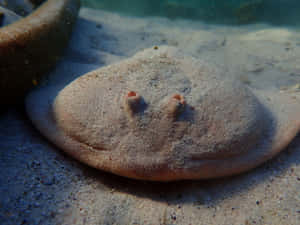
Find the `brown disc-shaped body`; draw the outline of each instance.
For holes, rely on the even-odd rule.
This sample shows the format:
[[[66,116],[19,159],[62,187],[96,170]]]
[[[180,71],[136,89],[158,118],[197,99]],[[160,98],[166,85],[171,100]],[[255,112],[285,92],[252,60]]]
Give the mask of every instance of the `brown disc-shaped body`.
[[[79,0],[48,0],[32,13],[28,16],[0,29],[0,88],[1,106],[9,104],[14,104],[16,100],[20,99],[28,89],[36,84],[40,76],[46,73],[57,60],[61,54],[69,39],[73,25],[76,19],[79,7]]]
[[[293,112],[299,111],[299,105],[285,96],[279,96],[275,99],[268,93],[253,92],[238,82],[228,79],[214,66],[185,55],[179,50],[169,47],[161,47],[157,50],[151,49],[144,50],[128,60],[93,71],[75,80],[57,94],[55,88],[37,90],[27,98],[27,109],[30,117],[41,132],[70,155],[94,167],[120,175],[138,179],[168,181],[172,180],[209,178],[232,175],[253,168],[282,150],[295,135],[299,128],[299,122]],[[272,106],[282,97],[287,104],[292,104],[291,110],[285,112]],[[290,117],[294,125],[289,126]]]

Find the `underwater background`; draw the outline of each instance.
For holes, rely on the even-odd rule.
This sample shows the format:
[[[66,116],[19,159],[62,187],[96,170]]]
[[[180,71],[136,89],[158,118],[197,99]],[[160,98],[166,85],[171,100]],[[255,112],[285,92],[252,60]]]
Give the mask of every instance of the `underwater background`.
[[[278,25],[299,25],[300,17],[300,1],[296,0],[213,0],[142,0],[82,0],[83,5],[87,7],[112,11],[128,15],[145,17],[146,16],[161,16],[173,19],[178,18],[184,18],[196,20],[201,20],[214,23],[237,24],[247,24],[259,22],[265,22]]]
[[[256,169],[234,177],[212,180],[160,183],[138,182],[93,169],[66,155],[42,136],[29,120],[21,104],[20,108],[11,108],[0,116],[0,225],[31,224],[53,225],[58,224],[146,224],[193,224],[206,225],[233,224],[256,225],[260,224],[279,225],[300,224],[300,133],[281,154]],[[164,45],[175,47],[196,58],[222,70],[225,79],[234,79],[241,82],[244,86],[261,93],[273,93],[273,100],[282,95],[290,96],[292,101],[300,103],[300,0],[82,0],[82,6],[71,39],[55,68],[40,81],[37,88],[64,87],[78,77],[101,67],[107,66],[129,58],[146,48],[159,48]],[[280,106],[283,113],[292,111],[284,101]],[[46,56],[50,47],[45,45],[42,49],[42,56]],[[16,42],[19,50],[23,51],[23,46]],[[10,3],[17,0],[0,0]]]

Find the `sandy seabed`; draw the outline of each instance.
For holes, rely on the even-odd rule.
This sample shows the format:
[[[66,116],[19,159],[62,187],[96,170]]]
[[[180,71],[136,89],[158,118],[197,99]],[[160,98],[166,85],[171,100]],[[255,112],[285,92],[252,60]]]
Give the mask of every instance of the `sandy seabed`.
[[[296,225],[300,223],[300,138],[296,137],[287,149],[277,157],[258,168],[238,176],[223,179],[162,183],[144,182],[127,179],[92,169],[73,160],[42,137],[33,127],[22,110],[13,108],[0,117],[0,224],[185,224],[247,225],[252,224]],[[171,20],[163,18],[133,18],[97,10],[82,8],[69,46],[60,62],[41,85],[65,85],[79,76],[94,69],[110,64],[131,56],[139,50],[150,47],[164,45],[176,46],[197,57],[224,68],[224,76],[232,76],[253,88],[274,90],[278,92],[286,92],[300,101],[300,33],[297,28],[276,27],[265,24],[259,24],[236,27],[206,24],[199,22],[184,20]]]

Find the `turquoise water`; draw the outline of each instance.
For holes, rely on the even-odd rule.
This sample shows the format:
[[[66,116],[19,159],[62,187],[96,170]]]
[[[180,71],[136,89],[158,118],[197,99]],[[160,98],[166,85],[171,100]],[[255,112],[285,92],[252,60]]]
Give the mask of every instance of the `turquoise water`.
[[[82,0],[83,5],[89,7],[107,10],[134,16],[139,16],[143,17],[148,16],[161,16],[171,18],[171,19],[182,18],[197,20],[202,20],[207,22],[235,24],[246,24],[260,22],[265,22],[280,25],[300,25],[300,0],[201,0],[135,0]]]

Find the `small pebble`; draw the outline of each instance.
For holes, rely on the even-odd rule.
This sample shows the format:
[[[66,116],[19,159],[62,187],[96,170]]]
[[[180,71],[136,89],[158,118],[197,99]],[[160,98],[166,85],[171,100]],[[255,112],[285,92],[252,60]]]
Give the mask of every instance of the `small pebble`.
[[[38,202],[36,202],[32,205],[36,208],[38,208],[40,205],[40,203]]]
[[[45,178],[43,182],[43,184],[48,185],[53,185],[55,181],[54,177],[50,177],[52,178]]]
[[[244,75],[240,75],[238,78],[241,82],[247,85],[250,85],[251,83],[251,82],[248,77],[249,76],[242,74]]]
[[[41,164],[40,163],[38,160],[34,160],[30,163],[29,164],[28,166],[31,168],[36,169],[39,167],[40,167]]]
[[[172,214],[171,217],[172,220],[176,220],[176,215],[174,214]]]
[[[28,224],[28,222],[25,218],[21,223],[23,225]]]

